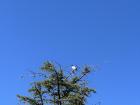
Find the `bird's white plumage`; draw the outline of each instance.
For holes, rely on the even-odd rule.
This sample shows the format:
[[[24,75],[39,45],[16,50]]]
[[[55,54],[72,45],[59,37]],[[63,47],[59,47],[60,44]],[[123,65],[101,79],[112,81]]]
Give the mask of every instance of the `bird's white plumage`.
[[[71,68],[73,69],[71,70],[76,70],[77,68],[77,67],[73,65]]]

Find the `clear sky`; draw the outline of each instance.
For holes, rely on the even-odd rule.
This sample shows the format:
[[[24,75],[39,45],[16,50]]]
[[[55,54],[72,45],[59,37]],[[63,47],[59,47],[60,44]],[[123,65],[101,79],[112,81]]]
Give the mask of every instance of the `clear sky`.
[[[140,105],[140,82],[139,84],[140,76],[140,0],[0,0],[0,72],[1,70],[0,77],[0,105],[17,105],[18,102],[16,96],[17,93],[27,94],[26,90],[28,86],[27,80],[23,80],[19,79],[20,75],[30,70],[37,70],[44,61],[48,59],[51,60],[55,60],[60,63],[64,65],[77,64],[90,64],[97,65],[98,70],[94,75],[90,76],[90,84],[96,87],[98,94],[90,97],[88,105],[93,105],[90,103],[96,103],[96,101],[101,100],[103,105]]]

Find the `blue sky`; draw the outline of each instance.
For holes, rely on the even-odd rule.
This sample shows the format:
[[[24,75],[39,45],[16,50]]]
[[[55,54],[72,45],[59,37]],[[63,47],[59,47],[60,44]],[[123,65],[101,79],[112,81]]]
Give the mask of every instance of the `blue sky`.
[[[23,80],[19,79],[20,75],[25,73],[31,70],[38,70],[41,64],[47,59],[56,61],[64,65],[77,64],[83,65],[84,64],[90,64],[97,65],[98,70],[95,74],[90,76],[90,84],[96,87],[98,93],[95,95],[89,98],[89,101],[87,105],[91,105],[91,103],[95,103],[99,100],[101,100],[103,105],[140,105],[140,99],[139,101],[140,93],[140,86],[139,82],[140,78],[139,73],[140,75],[140,28],[140,1],[136,0],[11,0],[1,0],[0,3],[0,72],[0,81],[1,85],[0,88],[1,98],[0,105],[16,105],[18,102],[16,96],[17,93],[27,94],[26,90],[28,86],[28,80]]]

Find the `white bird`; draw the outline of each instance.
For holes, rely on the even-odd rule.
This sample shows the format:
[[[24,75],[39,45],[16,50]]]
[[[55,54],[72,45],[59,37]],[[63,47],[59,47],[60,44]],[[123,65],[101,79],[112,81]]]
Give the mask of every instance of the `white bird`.
[[[73,65],[71,66],[72,70],[72,74],[73,73],[77,70],[77,66]]]

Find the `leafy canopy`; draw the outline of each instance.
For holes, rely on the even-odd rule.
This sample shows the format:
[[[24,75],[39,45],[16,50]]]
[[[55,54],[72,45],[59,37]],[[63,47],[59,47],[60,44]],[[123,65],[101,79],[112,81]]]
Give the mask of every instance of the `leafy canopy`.
[[[84,80],[84,78],[88,76],[88,75],[91,71],[91,67],[87,66],[86,66],[81,69],[80,68],[75,66],[75,69],[69,70],[69,72],[66,72],[66,70],[63,70],[61,66],[57,64],[56,64],[49,61],[45,62],[41,68],[41,71],[37,73],[33,73],[34,77],[39,78],[41,79],[39,81],[35,81],[31,83],[31,88],[27,91],[32,95],[28,96],[17,95],[21,103],[19,104],[32,105],[85,105],[87,97],[92,93],[96,93],[95,89],[91,88],[88,87],[87,81]]]

